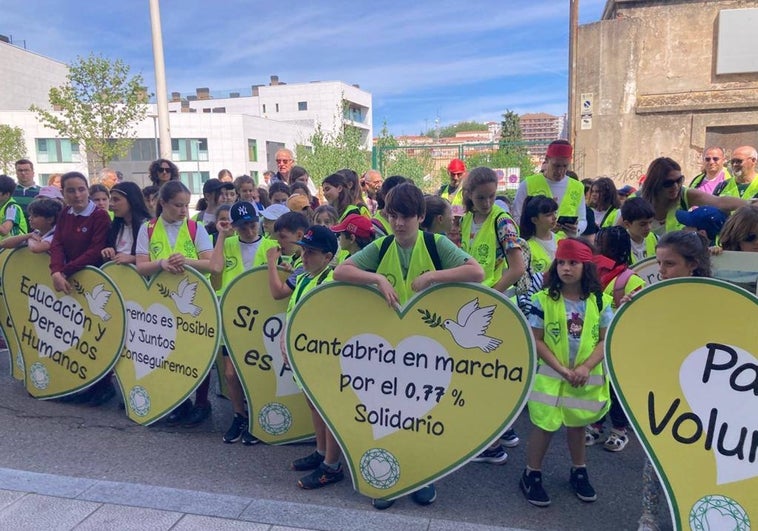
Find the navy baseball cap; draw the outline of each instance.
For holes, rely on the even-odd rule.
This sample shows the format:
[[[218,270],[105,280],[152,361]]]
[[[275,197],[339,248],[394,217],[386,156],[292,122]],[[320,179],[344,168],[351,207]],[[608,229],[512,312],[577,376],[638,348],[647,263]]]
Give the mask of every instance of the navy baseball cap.
[[[236,226],[245,222],[258,222],[259,220],[254,205],[248,202],[236,202],[232,205],[230,214],[232,226]]]
[[[319,225],[312,225],[305,233],[301,240],[296,243],[302,247],[307,247],[319,250],[325,253],[337,254],[338,246],[337,236],[327,227]]]
[[[726,214],[717,208],[710,206],[701,206],[691,211],[677,210],[676,214],[676,218],[679,222],[688,227],[693,227],[699,230],[705,230],[710,240],[714,240],[720,232],[727,218]]]

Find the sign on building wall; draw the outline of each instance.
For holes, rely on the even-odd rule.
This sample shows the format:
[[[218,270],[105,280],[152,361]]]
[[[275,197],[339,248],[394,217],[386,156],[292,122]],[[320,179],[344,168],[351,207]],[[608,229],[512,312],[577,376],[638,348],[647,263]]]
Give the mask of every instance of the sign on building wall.
[[[580,116],[581,130],[587,130],[592,129],[592,121],[594,102],[594,93],[582,93],[580,98],[581,104]]]

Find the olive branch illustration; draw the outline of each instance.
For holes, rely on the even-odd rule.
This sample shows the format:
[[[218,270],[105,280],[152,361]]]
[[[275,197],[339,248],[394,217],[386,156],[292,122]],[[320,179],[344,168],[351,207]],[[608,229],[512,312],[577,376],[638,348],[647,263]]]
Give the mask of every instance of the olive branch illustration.
[[[420,309],[416,310],[422,315],[422,321],[426,324],[432,328],[440,327],[442,323],[442,317],[436,314],[424,309]]]
[[[159,293],[165,298],[169,298],[171,293],[170,289],[161,283],[157,283]]]
[[[71,284],[79,295],[84,295],[85,291],[81,284],[76,280],[71,278],[70,282]]]

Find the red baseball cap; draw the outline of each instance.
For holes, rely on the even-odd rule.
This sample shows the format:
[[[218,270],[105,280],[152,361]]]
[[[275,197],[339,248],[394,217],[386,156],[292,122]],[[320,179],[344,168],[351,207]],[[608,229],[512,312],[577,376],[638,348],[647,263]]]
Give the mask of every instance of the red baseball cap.
[[[467,171],[464,162],[459,159],[455,158],[450,161],[447,168],[449,172],[456,173],[461,173]]]
[[[371,220],[360,214],[352,214],[348,216],[340,223],[331,227],[331,230],[336,233],[347,232],[361,238],[368,238],[372,236],[374,231]]]

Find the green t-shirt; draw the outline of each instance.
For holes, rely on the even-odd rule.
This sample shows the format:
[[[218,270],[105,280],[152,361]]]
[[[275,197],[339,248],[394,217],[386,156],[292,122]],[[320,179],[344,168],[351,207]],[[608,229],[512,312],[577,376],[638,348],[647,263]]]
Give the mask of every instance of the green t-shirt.
[[[470,255],[465,252],[456,246],[452,241],[445,237],[436,239],[437,249],[443,269],[451,269],[462,265],[470,259]],[[363,270],[376,271],[379,265],[379,261],[380,245],[368,245],[350,258],[357,267]],[[403,275],[407,275],[409,267],[413,246],[406,248],[397,245]],[[419,233],[419,237],[423,236]]]

